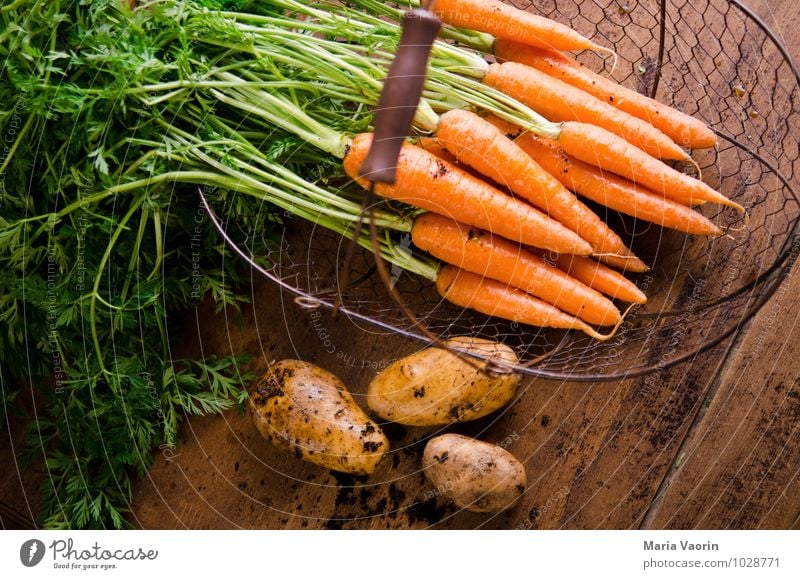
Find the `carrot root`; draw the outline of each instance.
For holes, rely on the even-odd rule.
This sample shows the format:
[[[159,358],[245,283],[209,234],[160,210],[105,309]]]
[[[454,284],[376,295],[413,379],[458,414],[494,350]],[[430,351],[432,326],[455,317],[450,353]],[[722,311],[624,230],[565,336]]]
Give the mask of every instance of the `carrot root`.
[[[588,258],[566,255],[539,253],[545,261],[579,281],[612,299],[618,299],[626,302],[643,304],[647,302],[647,297],[635,284],[616,271],[603,264]]]
[[[595,44],[593,50],[599,52],[603,52],[612,56],[613,60],[611,69],[608,74],[613,74],[617,68],[619,57],[618,53],[614,49]]]
[[[634,255],[607,254],[595,253],[591,256],[608,265],[624,271],[630,271],[636,273],[641,273],[649,271],[652,269],[640,259]]]
[[[686,162],[692,165],[697,173],[697,179],[702,181],[703,176],[702,174],[702,170],[701,168],[695,159],[690,156],[686,159]]]
[[[607,341],[611,339],[615,336],[631,310],[639,304],[631,303],[622,315],[620,320],[615,325],[608,334],[603,334],[590,327],[587,329],[582,329],[582,331],[591,337],[599,341]]]
[[[542,47],[560,50],[606,50],[571,28],[554,20],[519,9],[498,0],[437,0],[431,9],[446,23],[458,27],[467,28],[490,34],[499,39],[507,39]]]

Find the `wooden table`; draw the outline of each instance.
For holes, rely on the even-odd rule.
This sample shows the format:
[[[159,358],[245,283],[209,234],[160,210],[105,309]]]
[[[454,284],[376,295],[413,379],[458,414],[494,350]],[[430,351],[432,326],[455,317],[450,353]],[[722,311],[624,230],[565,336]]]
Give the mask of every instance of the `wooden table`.
[[[332,473],[276,450],[259,437],[248,416],[234,412],[186,422],[178,450],[163,452],[135,490],[134,523],[146,528],[522,528],[526,529],[583,528],[800,528],[800,326],[800,314],[794,305],[800,293],[800,276],[795,269],[775,296],[745,328],[732,338],[691,362],[665,371],[653,385],[641,379],[591,384],[525,380],[518,401],[504,414],[451,429],[498,443],[502,442],[525,463],[529,484],[523,498],[511,509],[499,515],[480,515],[457,511],[440,498],[425,495],[431,488],[420,470],[421,442],[435,430],[395,426],[388,430],[395,451],[371,478],[361,479]],[[253,302],[240,320],[218,316],[208,307],[197,312],[198,339],[186,349],[202,346],[205,353],[249,352],[263,361],[292,357],[314,362],[341,376],[357,396],[363,394],[376,366],[417,349],[416,344],[341,320],[319,325],[271,285],[258,281],[253,288]],[[779,32],[794,54],[800,53],[800,17],[792,0],[750,0],[749,4]]]

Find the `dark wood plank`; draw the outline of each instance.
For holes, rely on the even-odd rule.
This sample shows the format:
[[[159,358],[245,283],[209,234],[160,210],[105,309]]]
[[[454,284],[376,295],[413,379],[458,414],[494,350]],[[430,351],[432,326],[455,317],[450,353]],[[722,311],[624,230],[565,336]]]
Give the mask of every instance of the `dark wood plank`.
[[[542,465],[532,488],[528,514],[532,528],[636,528],[654,496],[664,472],[669,468],[679,444],[701,404],[707,383],[706,377],[725,348],[721,347],[700,357],[694,362],[640,380],[593,385],[583,394],[578,385],[566,384],[564,393],[558,393],[546,402],[552,420],[554,414],[558,422],[549,438],[539,441]]]
[[[793,306],[800,291],[800,276],[795,272],[754,320],[751,328],[726,364],[712,398],[680,452],[680,465],[675,467],[665,483],[663,495],[648,516],[645,527],[657,528],[790,528],[800,513],[800,496],[797,485],[800,474],[800,324],[800,315]]]

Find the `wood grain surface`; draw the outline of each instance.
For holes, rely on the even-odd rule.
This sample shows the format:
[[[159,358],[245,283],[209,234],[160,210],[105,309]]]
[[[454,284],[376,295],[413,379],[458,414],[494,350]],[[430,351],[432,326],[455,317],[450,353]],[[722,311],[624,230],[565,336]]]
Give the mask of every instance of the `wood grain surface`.
[[[800,313],[795,306],[800,292],[800,276],[795,269],[770,302],[737,335],[691,361],[649,377],[619,382],[587,384],[525,379],[517,399],[507,409],[478,421],[447,429],[503,445],[525,463],[529,484],[523,498],[511,509],[499,515],[479,515],[456,510],[434,492],[420,470],[421,442],[438,430],[387,425],[394,449],[372,477],[337,475],[279,451],[260,438],[249,417],[235,411],[185,422],[177,451],[163,450],[148,474],[135,488],[134,523],[144,528],[460,528],[583,529],[608,528],[798,528],[800,521]],[[185,352],[252,353],[252,370],[260,373],[271,359],[300,358],[320,365],[342,377],[359,402],[373,373],[395,359],[419,349],[416,343],[341,319],[332,321],[326,313],[316,317],[296,307],[288,296],[264,281],[253,281],[251,302],[239,316],[215,313],[206,305],[185,319],[191,341],[180,345]],[[796,56],[800,51],[800,18],[794,0],[749,0],[748,5],[768,20]],[[34,473],[19,472],[0,489],[7,503],[27,515],[35,510]],[[6,465],[22,437],[18,427],[0,450]],[[0,508],[2,525],[15,526],[15,522]]]

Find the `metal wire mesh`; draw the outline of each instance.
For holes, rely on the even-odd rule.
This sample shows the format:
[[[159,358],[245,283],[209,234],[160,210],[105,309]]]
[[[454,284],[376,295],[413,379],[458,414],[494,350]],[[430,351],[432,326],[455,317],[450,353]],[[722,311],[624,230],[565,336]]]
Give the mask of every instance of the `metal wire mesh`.
[[[694,152],[706,182],[747,207],[749,223],[731,211],[703,207],[701,212],[730,233],[716,240],[693,237],[634,220],[593,206],[654,270],[634,278],[650,298],[647,304],[632,312],[614,339],[600,343],[575,332],[563,332],[518,325],[457,308],[443,302],[430,283],[406,274],[398,275],[397,286],[407,303],[432,331],[443,336],[472,335],[501,340],[515,349],[523,363],[553,351],[543,362],[519,370],[542,377],[576,380],[615,379],[640,375],[686,360],[730,335],[755,313],[780,284],[800,248],[797,238],[800,209],[797,192],[800,167],[800,76],[785,49],[767,27],[745,7],[732,0],[574,0],[539,0],[516,5],[565,23],[602,44],[614,47],[621,57],[612,77],[621,83],[707,121],[721,137],[717,149]],[[262,273],[297,295],[303,307],[331,307],[346,240],[323,229],[293,222],[287,227],[281,248],[269,256],[276,266]],[[344,300],[343,313],[389,332],[426,340],[400,312],[373,270],[371,256],[365,251],[357,256],[351,286]],[[605,65],[599,56],[588,53],[579,58],[597,71]]]

